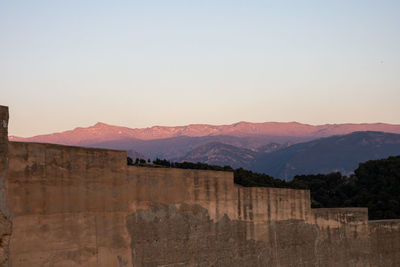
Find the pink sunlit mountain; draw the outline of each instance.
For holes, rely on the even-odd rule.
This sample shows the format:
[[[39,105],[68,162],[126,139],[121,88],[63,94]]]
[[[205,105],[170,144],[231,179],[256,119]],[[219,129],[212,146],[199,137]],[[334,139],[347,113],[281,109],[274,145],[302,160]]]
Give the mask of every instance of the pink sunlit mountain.
[[[294,122],[283,123],[281,122],[269,122],[259,123],[241,122],[229,125],[218,125],[196,124],[184,126],[169,127],[165,126],[156,126],[148,128],[132,128],[109,125],[104,123],[99,122],[92,126],[84,128],[80,127],[64,132],[41,135],[26,138],[13,136],[10,136],[10,141],[41,142],[71,145],[84,145],[114,140],[127,139],[153,140],[185,136],[190,137],[217,136],[219,135],[240,137],[263,136],[303,137],[309,139],[324,137],[341,134],[346,134],[358,131],[376,131],[394,133],[400,133],[400,125],[380,123],[364,124],[329,124],[316,126]]]
[[[102,148],[131,151],[127,153],[135,158],[136,152],[146,157],[153,158],[157,157],[164,158],[179,158],[184,156],[192,150],[200,146],[215,142],[251,150],[257,152],[263,151],[265,146],[272,143],[285,145],[297,143],[334,135],[347,134],[358,131],[375,131],[395,133],[400,133],[400,125],[379,123],[369,124],[329,124],[316,126],[292,122],[285,123],[277,122],[252,123],[248,122],[241,122],[229,125],[214,125],[198,124],[174,127],[156,126],[148,128],[138,128],[134,129],[125,127],[114,126],[99,122],[92,126],[84,128],[80,127],[68,131],[26,138],[10,136],[10,141],[39,142]]]

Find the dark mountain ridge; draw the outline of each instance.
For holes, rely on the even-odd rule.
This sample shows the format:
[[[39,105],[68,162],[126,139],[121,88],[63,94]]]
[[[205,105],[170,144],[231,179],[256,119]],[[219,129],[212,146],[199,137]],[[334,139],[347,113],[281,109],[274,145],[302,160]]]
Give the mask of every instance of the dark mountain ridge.
[[[397,134],[369,131],[367,132],[356,132],[346,135],[340,135],[324,138],[302,143],[295,144],[286,148],[268,153],[259,154],[254,161],[251,167],[252,170],[268,174],[274,177],[290,180],[294,175],[339,172],[346,174],[351,173],[358,165],[361,162],[393,156],[400,155],[400,135]]]
[[[218,136],[206,136],[196,137],[182,136],[170,138],[150,140],[124,139],[111,140],[97,143],[89,143],[84,146],[90,147],[125,150],[133,150],[151,159],[160,158],[174,159],[181,158],[194,149],[209,143],[221,143],[239,148],[250,149],[248,150],[256,151],[261,146],[271,143],[276,143],[299,142],[310,139],[298,137],[274,136],[258,136],[248,137],[226,136],[216,135]]]
[[[181,162],[187,161],[188,162],[199,162],[206,163],[212,165],[226,166],[227,165],[234,168],[245,167],[249,167],[257,154],[257,152],[252,150],[222,143],[218,142],[212,142],[199,146],[188,153],[183,157],[175,159],[172,159],[172,161]]]

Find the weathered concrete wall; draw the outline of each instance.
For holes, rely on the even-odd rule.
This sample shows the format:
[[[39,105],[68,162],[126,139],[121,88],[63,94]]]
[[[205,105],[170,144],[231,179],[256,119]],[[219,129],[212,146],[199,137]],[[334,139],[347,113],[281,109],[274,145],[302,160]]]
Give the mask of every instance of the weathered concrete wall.
[[[371,266],[400,266],[400,220],[385,220],[381,221],[372,221],[368,222],[370,243],[370,248],[373,253],[371,253],[371,261],[370,259]]]
[[[317,226],[316,250],[315,253],[318,260],[318,264],[322,266],[370,266],[370,254],[374,252],[371,251],[369,243],[368,224],[368,210],[365,208],[342,208],[338,209],[313,209],[312,214],[311,223]]]
[[[267,227],[268,223],[285,220],[305,221],[310,215],[309,192],[301,190],[262,188],[242,188],[234,185],[232,173],[175,169],[127,167],[125,152],[42,144],[9,142],[10,158],[7,185],[7,203],[14,217],[10,254],[15,266],[71,266],[116,266],[123,264],[147,265],[173,263],[210,265],[214,262],[241,265],[248,263],[258,264],[270,260],[274,257],[262,257],[266,242],[276,242],[266,235],[273,232]]]
[[[207,266],[211,265],[256,266],[376,266],[393,266],[399,259],[398,241],[392,240],[400,234],[399,223],[393,221],[384,223],[376,222],[369,226],[366,209],[310,209],[309,191],[303,190],[264,188],[245,188],[234,185],[232,173],[224,172],[155,168],[131,167],[126,166],[125,152],[42,144],[9,142],[9,166],[6,187],[8,207],[13,216],[13,231],[10,248],[10,258],[14,266],[141,266],[178,265]],[[382,245],[381,236],[391,241]]]
[[[130,258],[129,240],[125,224],[125,218],[131,204],[129,200],[129,191],[123,187],[126,183],[126,157],[124,152],[93,149],[88,149],[50,145],[21,143],[15,143],[9,142],[9,167],[6,187],[7,193],[7,204],[14,217],[13,222],[13,233],[10,246],[10,256],[13,266],[118,266],[118,259],[125,261]]]
[[[10,221],[0,219],[0,230],[8,238],[1,239],[0,254],[4,267],[8,260],[9,266],[218,266],[400,266],[400,220],[367,222],[367,210],[362,208],[334,209],[310,209],[310,196],[307,190],[264,188],[245,188],[234,185],[232,173],[224,172],[126,166],[126,152],[45,144],[9,142],[7,147],[6,133],[3,129],[0,169],[4,176],[4,197],[1,201],[8,217],[12,219],[12,235]]]

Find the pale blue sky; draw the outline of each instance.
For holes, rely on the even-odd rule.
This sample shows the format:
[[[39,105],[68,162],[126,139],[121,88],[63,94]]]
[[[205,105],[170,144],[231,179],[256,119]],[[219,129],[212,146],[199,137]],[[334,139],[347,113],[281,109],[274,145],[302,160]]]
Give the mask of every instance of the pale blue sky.
[[[131,127],[144,127],[156,125],[181,125],[193,123],[227,124],[239,121],[295,121],[313,124],[352,122],[379,122],[400,123],[400,1],[213,1],[34,1],[2,0],[0,6],[0,104],[10,106],[10,135],[26,136],[70,129],[79,126],[90,126],[98,121]]]

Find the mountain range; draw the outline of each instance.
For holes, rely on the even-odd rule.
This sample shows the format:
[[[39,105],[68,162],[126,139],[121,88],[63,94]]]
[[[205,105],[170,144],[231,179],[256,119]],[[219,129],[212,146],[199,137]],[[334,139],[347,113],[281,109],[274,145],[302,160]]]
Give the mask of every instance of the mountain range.
[[[333,171],[351,172],[357,165],[359,160],[366,160],[400,154],[397,141],[400,133],[400,125],[379,123],[369,124],[329,124],[316,126],[294,122],[283,123],[279,122],[252,123],[248,122],[240,122],[229,125],[214,125],[198,124],[173,127],[159,126],[135,129],[99,123],[86,128],[80,127],[68,131],[26,138],[13,136],[9,137],[10,141],[40,142],[113,149],[126,150],[129,156],[133,158],[137,157],[154,159],[158,157],[176,161],[183,161],[202,162],[219,165],[229,165],[235,168],[242,167],[261,172],[267,173],[275,177],[289,179],[295,174],[322,173]]]
[[[360,163],[370,160],[382,159],[387,157],[400,155],[400,134],[366,131],[368,132],[355,132],[350,134],[333,136],[302,143],[295,144],[286,148],[267,153],[258,154],[252,162],[249,168],[255,171],[268,174],[275,177],[287,180],[291,179],[297,174],[326,174],[332,172],[340,172],[344,175],[350,174],[357,168]]]
[[[78,127],[72,130],[56,133],[41,135],[25,138],[21,137],[11,136],[9,140],[18,141],[44,142],[71,145],[85,145],[107,141],[127,139],[152,140],[179,137],[230,136],[241,137],[269,136],[272,137],[293,137],[313,139],[335,135],[346,134],[358,131],[377,131],[395,133],[400,133],[400,125],[380,123],[346,124],[335,124],[315,125],[303,124],[296,122],[266,122],[262,123],[240,122],[228,125],[191,124],[193,125],[171,127],[165,126],[155,126],[147,128],[131,128],[111,125],[99,122],[94,125],[89,127]]]

